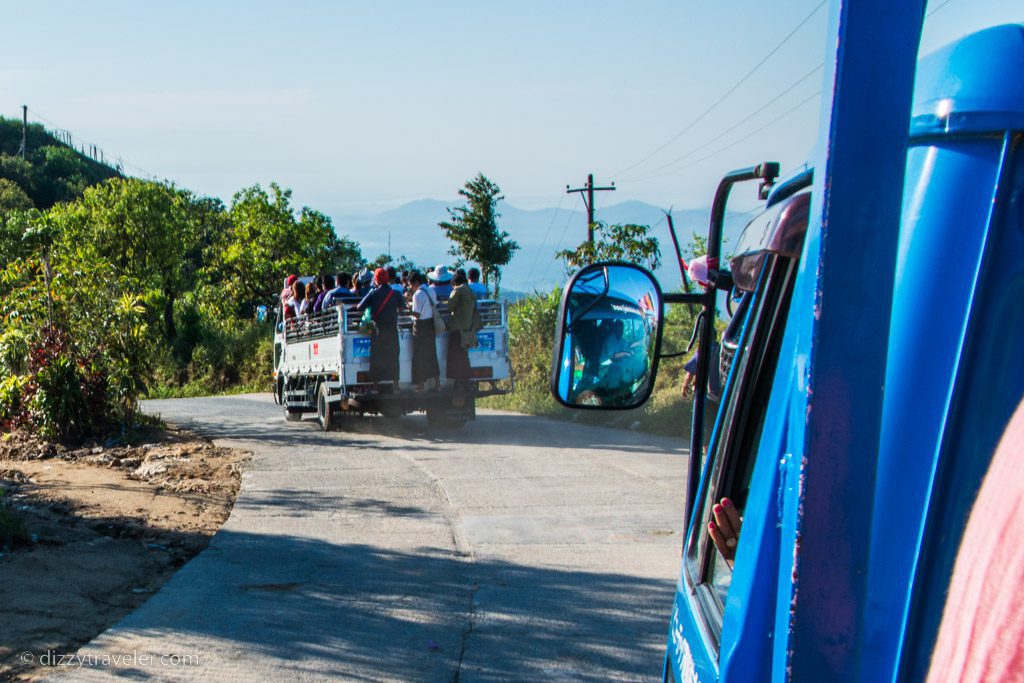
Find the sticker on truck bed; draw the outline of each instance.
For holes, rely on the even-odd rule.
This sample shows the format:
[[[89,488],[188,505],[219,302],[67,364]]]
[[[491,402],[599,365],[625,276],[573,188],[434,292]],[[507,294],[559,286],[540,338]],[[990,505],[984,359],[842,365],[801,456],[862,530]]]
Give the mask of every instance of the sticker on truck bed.
[[[371,338],[367,337],[357,337],[353,339],[353,358],[370,358]]]
[[[495,336],[494,332],[477,332],[477,346],[471,350],[480,352],[495,351]]]

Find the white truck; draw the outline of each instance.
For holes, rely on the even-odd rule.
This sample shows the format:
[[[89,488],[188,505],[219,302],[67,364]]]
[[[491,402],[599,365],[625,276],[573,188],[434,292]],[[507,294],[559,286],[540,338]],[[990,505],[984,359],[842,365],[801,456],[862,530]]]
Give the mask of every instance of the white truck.
[[[482,324],[477,336],[477,346],[468,350],[472,376],[468,381],[457,382],[446,378],[447,332],[437,334],[436,346],[441,378],[441,387],[415,393],[411,380],[412,344],[412,317],[404,312],[399,315],[400,375],[398,385],[383,383],[379,386],[370,380],[370,349],[374,338],[359,330],[362,313],[355,310],[354,304],[340,305],[302,319],[283,321],[279,307],[274,344],[274,400],[284,407],[286,420],[299,421],[305,412],[316,412],[321,430],[328,431],[342,422],[345,415],[380,414],[391,418],[418,411],[425,411],[429,425],[436,428],[461,428],[466,421],[475,419],[475,398],[506,393],[512,391],[512,378],[508,352],[507,304],[494,300],[479,300],[477,304]],[[446,303],[442,301],[437,308],[448,318]]]

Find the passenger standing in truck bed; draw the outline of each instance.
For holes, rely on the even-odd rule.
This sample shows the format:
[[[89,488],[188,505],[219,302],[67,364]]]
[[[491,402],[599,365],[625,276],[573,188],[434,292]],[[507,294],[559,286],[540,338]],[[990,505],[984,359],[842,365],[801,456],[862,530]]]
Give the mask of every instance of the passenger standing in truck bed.
[[[440,388],[439,374],[440,374],[436,348],[435,307],[436,303],[428,287],[424,286],[425,277],[415,270],[409,276],[408,281],[412,296],[412,313],[414,317],[413,336],[412,379],[417,391],[424,391],[428,380],[433,382],[432,389]]]
[[[444,265],[437,265],[433,271],[427,272],[426,276],[437,301],[446,301],[452,292],[452,275]]]
[[[468,286],[476,296],[477,300],[486,299],[488,295],[487,287],[479,281],[481,276],[480,270],[476,267],[472,267],[467,270]]]
[[[468,281],[465,273],[459,268],[452,281],[454,287],[448,301],[451,318],[448,324],[449,332],[446,373],[449,379],[463,380],[471,378],[471,371],[467,350],[470,346],[475,345],[474,314],[476,307],[476,297],[468,286]]]
[[[347,273],[340,273],[336,280],[336,287],[327,292],[322,303],[322,308],[326,309],[336,305],[357,301],[361,298],[352,289],[352,276]]]
[[[376,383],[391,382],[397,390],[399,375],[399,344],[397,323],[399,310],[405,305],[402,296],[389,286],[389,277],[385,268],[378,268],[374,274],[374,287],[359,303],[356,307],[358,311],[370,311],[375,330],[371,344],[370,355],[370,370],[371,380]]]

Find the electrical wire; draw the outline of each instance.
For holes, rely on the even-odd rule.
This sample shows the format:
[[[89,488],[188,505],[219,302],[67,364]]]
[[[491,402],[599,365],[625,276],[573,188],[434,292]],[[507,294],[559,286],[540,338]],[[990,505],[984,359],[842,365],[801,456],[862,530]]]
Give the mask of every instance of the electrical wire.
[[[644,177],[668,168],[702,150],[719,140],[759,114],[795,89],[799,85],[816,73],[824,66],[822,62],[766,103],[742,119],[712,138],[675,159],[640,175]],[[627,176],[619,182],[632,180]]]
[[[570,224],[579,206],[581,198],[578,192],[576,201],[572,210],[571,211],[555,249],[556,253],[560,250],[565,239]],[[556,261],[554,259],[547,263],[544,272],[541,279],[545,281],[551,264]]]
[[[927,19],[954,0],[944,0],[944,1],[932,9],[929,10],[925,16]]]
[[[86,141],[75,135],[69,130],[50,120],[34,109],[26,107],[27,111],[31,113],[35,118],[49,125],[56,133],[60,133],[66,136],[70,147],[75,150],[77,144],[82,146],[83,151],[81,153],[101,163],[107,164],[108,155],[111,160],[116,159],[122,169],[131,168],[138,172],[144,177],[156,180],[158,176],[143,168],[133,164],[125,162],[121,157],[116,157],[106,154],[105,150],[97,144]],[[91,154],[87,154],[84,150],[88,148],[94,148],[101,155],[99,160]]]
[[[537,263],[550,235],[551,230],[565,198],[565,194],[560,194],[558,204],[550,220],[541,243],[535,254],[535,257],[528,273],[527,282],[532,282],[532,276]]]
[[[721,96],[674,136],[638,161],[611,175],[616,177],[641,165],[673,143],[690,130],[727,98],[737,90],[775,54],[826,4],[828,0],[822,0],[794,29],[763,57],[760,61]]]
[[[820,96],[820,90],[813,94],[745,136],[738,139],[710,153],[691,162],[665,172],[637,178],[629,182],[638,183],[673,174],[702,162],[730,149],[752,137],[790,115],[802,107]]]

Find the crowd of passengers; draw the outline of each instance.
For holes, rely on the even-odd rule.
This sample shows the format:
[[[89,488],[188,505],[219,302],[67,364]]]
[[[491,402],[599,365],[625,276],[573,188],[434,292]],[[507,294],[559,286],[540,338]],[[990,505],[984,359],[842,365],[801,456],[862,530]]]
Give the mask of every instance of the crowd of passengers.
[[[308,283],[304,283],[295,275],[289,275],[280,296],[284,321],[300,320],[339,305],[356,305],[375,289],[375,271],[364,268],[355,274],[345,273],[318,276]],[[392,265],[382,269],[388,276],[388,286],[400,294],[409,305],[414,289],[410,282],[415,274],[419,276],[437,301],[447,301],[454,288],[453,280],[461,273],[468,287],[478,300],[488,297],[487,287],[480,282],[480,272],[478,268],[450,270],[445,265],[439,265],[434,269],[424,274],[417,271],[403,271],[400,275]]]
[[[285,325],[294,325],[335,306],[354,306],[355,310],[364,313],[363,324],[373,329],[370,351],[370,374],[373,382],[397,387],[399,375],[398,316],[406,312],[413,320],[413,340],[412,377],[416,392],[440,387],[440,373],[435,342],[438,333],[448,331],[446,376],[458,383],[470,379],[472,373],[467,350],[475,345],[479,318],[476,312],[476,301],[489,295],[477,268],[449,270],[446,266],[439,265],[425,274],[418,271],[404,271],[400,277],[394,267],[378,268],[374,271],[364,268],[355,276],[345,273],[319,276],[306,285],[294,275],[289,276],[281,293],[281,303]],[[442,318],[437,306],[442,301],[447,303],[448,315]]]

